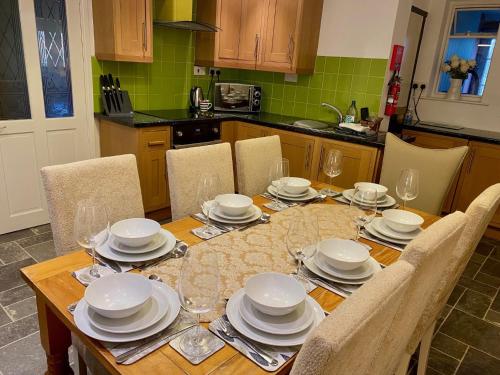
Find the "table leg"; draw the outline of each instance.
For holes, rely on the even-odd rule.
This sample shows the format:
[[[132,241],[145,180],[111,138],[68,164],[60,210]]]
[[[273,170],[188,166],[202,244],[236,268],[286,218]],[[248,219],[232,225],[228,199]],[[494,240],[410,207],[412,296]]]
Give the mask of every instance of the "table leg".
[[[70,331],[59,319],[46,304],[42,296],[37,295],[37,306],[41,341],[41,343],[46,353],[47,361],[47,375],[51,375],[74,374],[69,364],[68,349],[71,344],[71,335]]]

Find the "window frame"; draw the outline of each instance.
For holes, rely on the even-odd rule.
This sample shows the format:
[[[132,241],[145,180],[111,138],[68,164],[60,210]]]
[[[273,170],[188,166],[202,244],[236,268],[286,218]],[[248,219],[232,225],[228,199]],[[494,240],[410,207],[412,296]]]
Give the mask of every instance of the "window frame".
[[[447,93],[438,92],[441,73],[441,66],[444,61],[444,55],[448,48],[449,40],[452,39],[460,39],[473,38],[479,36],[486,38],[496,38],[496,43],[495,48],[499,47],[500,28],[496,34],[492,33],[487,34],[467,33],[451,35],[450,33],[454,18],[458,10],[465,9],[487,10],[488,9],[500,9],[500,1],[496,0],[477,2],[471,1],[450,1],[444,12],[445,21],[441,39],[439,52],[437,56],[436,67],[433,79],[432,92],[432,98],[453,101],[455,100],[447,98]],[[466,102],[481,103],[486,95],[461,94],[461,102]],[[488,80],[487,80],[484,88],[486,88]]]

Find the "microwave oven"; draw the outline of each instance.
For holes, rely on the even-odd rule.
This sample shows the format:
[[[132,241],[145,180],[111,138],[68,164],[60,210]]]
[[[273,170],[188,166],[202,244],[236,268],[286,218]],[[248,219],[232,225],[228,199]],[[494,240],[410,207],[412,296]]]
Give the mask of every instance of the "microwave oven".
[[[231,83],[222,83],[216,82],[214,90],[214,110],[219,111],[226,111],[248,113],[260,112],[262,95],[261,87],[247,84]]]

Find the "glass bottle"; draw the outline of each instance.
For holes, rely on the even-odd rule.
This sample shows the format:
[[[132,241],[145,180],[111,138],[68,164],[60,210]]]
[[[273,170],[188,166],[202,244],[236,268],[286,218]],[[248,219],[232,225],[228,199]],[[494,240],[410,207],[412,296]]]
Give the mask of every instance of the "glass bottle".
[[[359,119],[358,112],[356,105],[356,101],[354,100],[352,100],[352,102],[347,111],[345,118],[345,123],[357,123]]]

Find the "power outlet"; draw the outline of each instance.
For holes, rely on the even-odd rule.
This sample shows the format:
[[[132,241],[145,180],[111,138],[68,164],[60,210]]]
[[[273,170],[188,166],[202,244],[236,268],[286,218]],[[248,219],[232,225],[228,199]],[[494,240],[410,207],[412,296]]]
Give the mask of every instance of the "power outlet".
[[[193,73],[195,76],[199,76],[206,75],[206,67],[196,66],[194,66]]]

